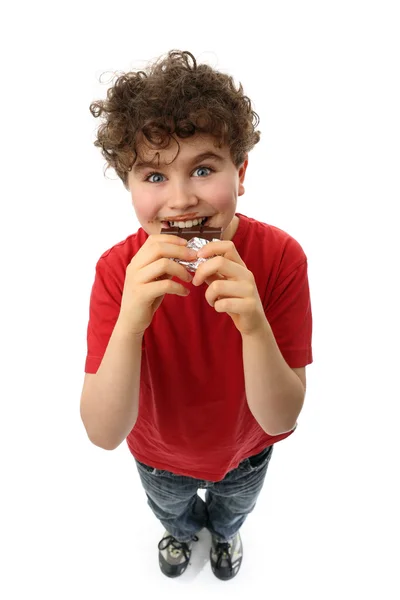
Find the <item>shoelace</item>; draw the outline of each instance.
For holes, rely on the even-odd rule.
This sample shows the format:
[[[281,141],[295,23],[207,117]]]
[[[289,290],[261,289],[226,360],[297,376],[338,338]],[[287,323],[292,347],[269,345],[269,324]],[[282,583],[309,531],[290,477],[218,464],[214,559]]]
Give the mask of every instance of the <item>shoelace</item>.
[[[229,569],[232,571],[233,568],[230,554],[231,544],[227,542],[221,543],[223,542],[219,542],[216,546],[216,550],[217,558],[216,568],[219,569],[221,566],[222,560],[227,560],[228,562]]]
[[[169,551],[173,556],[175,553],[175,557],[179,555],[179,553],[183,551],[186,560],[188,557],[188,546],[186,543],[182,543],[177,540],[171,535],[170,535],[162,539],[158,546],[160,550],[164,550],[171,546]],[[193,535],[192,541],[198,541],[198,537]]]

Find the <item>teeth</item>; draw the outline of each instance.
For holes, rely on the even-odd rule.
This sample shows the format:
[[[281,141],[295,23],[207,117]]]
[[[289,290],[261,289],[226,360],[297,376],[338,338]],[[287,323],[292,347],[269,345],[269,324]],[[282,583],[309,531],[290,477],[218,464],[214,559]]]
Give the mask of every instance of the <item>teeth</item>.
[[[182,221],[168,222],[170,226],[175,227],[185,228],[189,228],[195,225],[205,222],[208,217],[203,218],[205,219],[197,219],[185,221]]]

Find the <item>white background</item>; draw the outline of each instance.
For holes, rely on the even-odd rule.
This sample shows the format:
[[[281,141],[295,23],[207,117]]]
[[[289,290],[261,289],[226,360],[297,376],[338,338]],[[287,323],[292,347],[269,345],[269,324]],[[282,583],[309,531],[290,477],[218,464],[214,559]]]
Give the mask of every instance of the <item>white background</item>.
[[[221,592],[238,599],[249,593],[276,600],[298,598],[316,599],[399,598],[399,459],[399,263],[400,55],[398,3],[386,1],[305,1],[171,2],[22,2],[2,10],[1,63],[1,436],[1,558],[0,596],[6,600],[28,598],[93,600],[139,598],[220,597]],[[172,49],[189,50],[196,58],[232,75],[242,83],[260,117],[261,141],[250,154],[245,193],[238,201],[237,211],[285,230],[299,241],[308,257],[314,324],[313,345],[314,363],[307,368],[308,391],[296,434],[277,445],[258,504],[241,529],[245,556],[239,576],[229,582],[221,582],[211,573],[207,545],[195,545],[192,564],[181,578],[169,580],[159,571],[157,544],[165,530],[150,510],[133,460],[125,443],[111,453],[90,444],[80,418],[79,403],[84,374],[89,300],[96,262],[103,252],[139,228],[128,193],[111,168],[104,177],[104,160],[93,144],[99,122],[88,112],[91,101],[104,98],[111,74],[137,69]]]

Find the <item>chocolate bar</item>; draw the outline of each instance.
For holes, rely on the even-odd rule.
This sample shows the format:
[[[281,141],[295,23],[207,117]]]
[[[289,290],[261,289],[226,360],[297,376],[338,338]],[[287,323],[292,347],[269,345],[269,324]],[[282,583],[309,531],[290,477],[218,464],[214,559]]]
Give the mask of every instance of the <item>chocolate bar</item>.
[[[183,238],[188,241],[195,237],[198,237],[206,240],[211,241],[215,238],[216,239],[221,240],[222,234],[222,228],[219,228],[204,226],[195,225],[191,227],[181,228],[177,226],[171,227],[167,229],[162,229],[160,234],[164,234],[175,235]]]
[[[222,228],[211,227],[195,225],[189,228],[181,228],[177,226],[166,229],[162,229],[161,233],[178,236],[184,238],[187,242],[187,247],[196,250],[198,250],[208,243],[214,241],[221,241],[222,235]],[[186,269],[195,273],[199,265],[209,259],[199,258],[193,261],[186,261],[175,258],[171,259],[186,267]]]

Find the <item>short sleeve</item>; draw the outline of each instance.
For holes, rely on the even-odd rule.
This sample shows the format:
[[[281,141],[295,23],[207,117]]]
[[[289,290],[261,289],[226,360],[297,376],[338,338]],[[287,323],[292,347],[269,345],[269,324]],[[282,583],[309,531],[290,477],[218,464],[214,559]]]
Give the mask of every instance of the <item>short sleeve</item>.
[[[279,348],[286,361],[291,368],[302,367],[313,362],[312,349],[312,316],[310,295],[308,277],[307,258],[301,264],[289,272],[273,289],[265,309],[265,313]]]
[[[123,290],[116,280],[115,276],[111,271],[110,267],[104,259],[100,259],[96,266],[95,279],[92,288],[90,297],[89,320],[87,331],[87,353],[85,367],[85,373],[96,373],[100,365],[119,315],[121,304]]]

